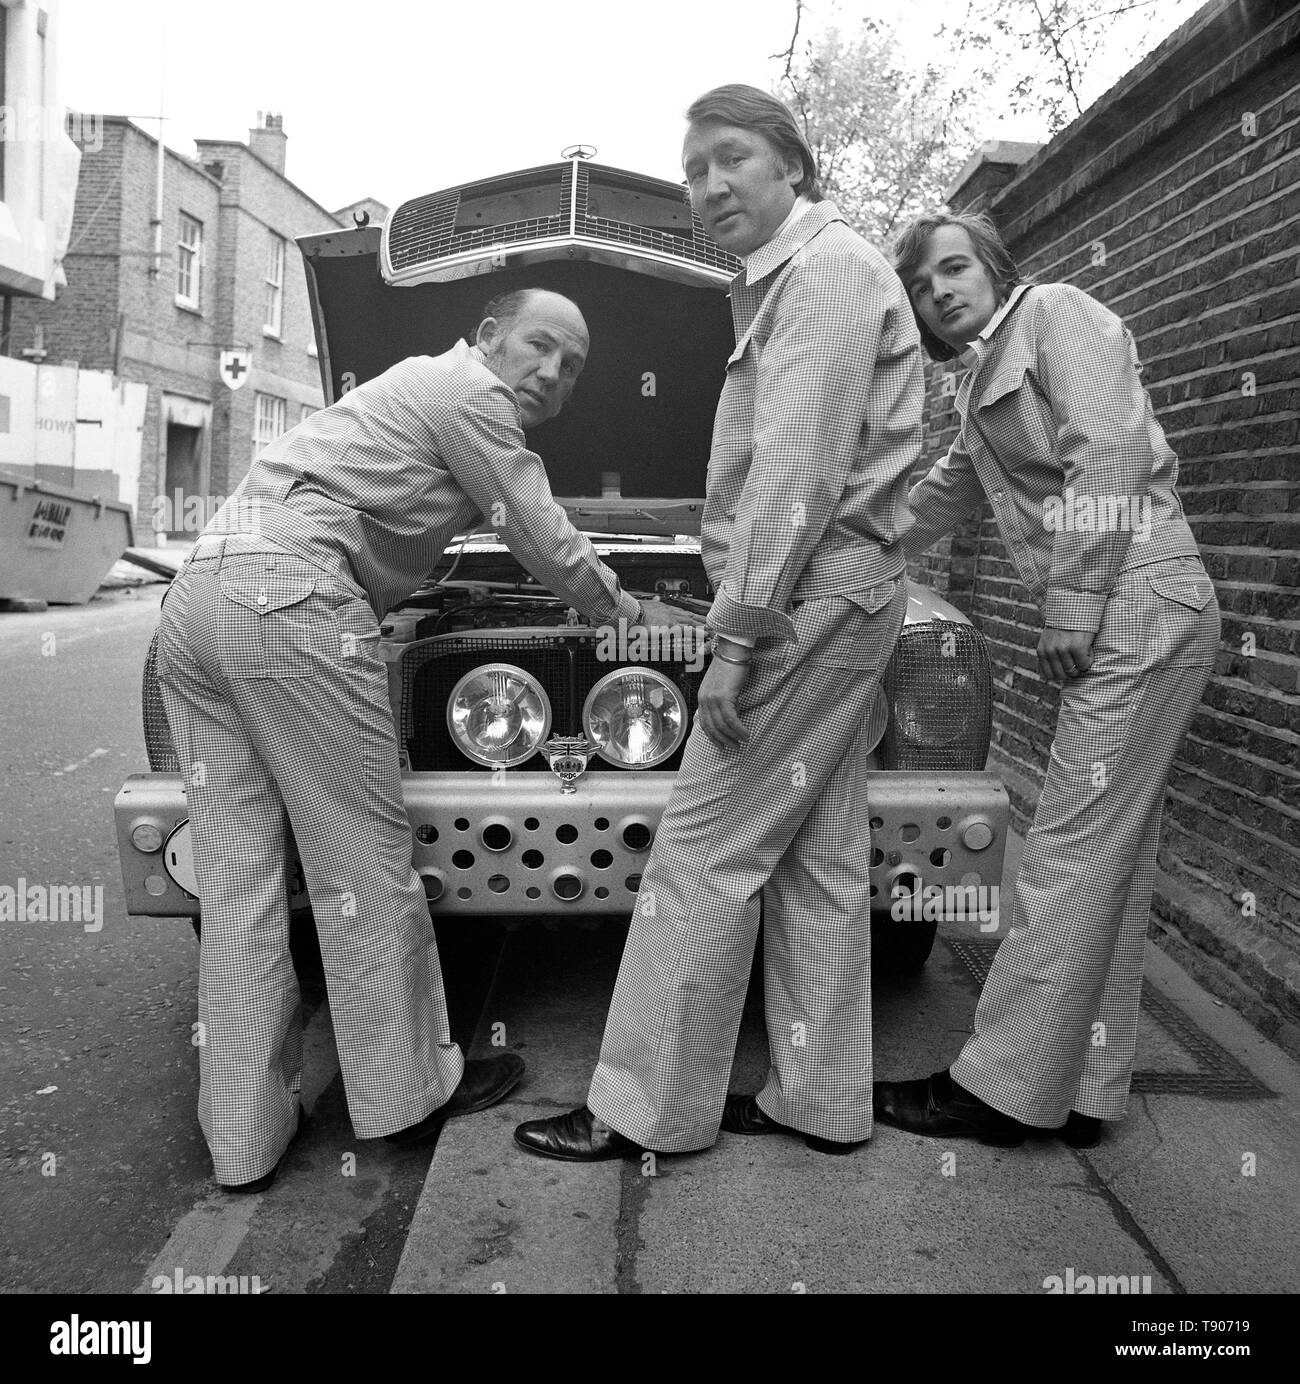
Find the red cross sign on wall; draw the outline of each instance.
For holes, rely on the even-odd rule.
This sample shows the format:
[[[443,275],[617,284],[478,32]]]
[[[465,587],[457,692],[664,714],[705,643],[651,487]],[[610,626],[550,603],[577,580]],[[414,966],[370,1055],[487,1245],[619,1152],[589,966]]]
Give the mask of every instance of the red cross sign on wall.
[[[233,390],[241,387],[245,382],[250,366],[250,354],[247,350],[235,349],[222,352],[220,358],[220,376],[224,383]]]

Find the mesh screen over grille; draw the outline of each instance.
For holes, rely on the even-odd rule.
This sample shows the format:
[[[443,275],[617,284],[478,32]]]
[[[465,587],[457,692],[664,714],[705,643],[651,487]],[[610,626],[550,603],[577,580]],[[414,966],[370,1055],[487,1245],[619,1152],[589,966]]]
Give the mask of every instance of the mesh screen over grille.
[[[550,699],[553,717],[552,734],[575,734],[567,728],[574,721],[571,656],[562,639],[545,639],[529,642],[506,639],[474,640],[452,638],[417,642],[406,649],[402,657],[401,730],[413,770],[431,771],[471,768],[471,762],[456,748],[445,720],[448,701],[455,684],[473,669],[489,662],[505,662],[518,666],[538,680]],[[520,769],[550,769],[545,760],[534,754]]]
[[[904,628],[883,682],[893,711],[880,749],[883,767],[903,769],[983,769],[992,717],[989,660],[982,636],[970,626],[936,622]],[[552,702],[554,734],[579,735],[582,704],[592,685],[617,665],[597,660],[594,637],[538,639],[429,639],[410,644],[401,657],[401,727],[413,770],[464,770],[472,764],[453,744],[446,725],[446,704],[456,680],[484,662],[513,662],[539,679]],[[159,773],[177,773],[179,765],[157,683],[157,632],[145,659],[141,688],[143,725],[150,770]],[[693,717],[701,674],[678,662],[659,661],[641,664],[667,675],[683,693],[689,717]],[[539,754],[521,768],[549,769]],[[676,769],[681,750],[658,768]],[[608,767],[596,759],[590,771]]]
[[[539,680],[551,701],[553,716],[551,735],[575,736],[582,733],[581,716],[584,700],[595,682],[621,665],[598,659],[594,636],[471,639],[452,636],[415,642],[403,652],[401,667],[401,731],[413,770],[449,771],[488,767],[473,764],[457,747],[447,727],[446,709],[454,684],[473,669],[489,662],[506,662],[522,668]],[[683,663],[661,660],[638,663],[636,667],[653,669],[670,678],[682,693],[689,717],[694,715],[701,672],[690,671]],[[516,768],[550,772],[545,756],[538,754]],[[656,768],[663,770],[676,769],[683,751],[679,750]],[[621,771],[594,758],[588,772]]]
[[[693,672],[684,662],[646,659],[634,665],[639,669],[649,669],[660,673],[674,683],[682,695],[685,704],[687,729],[692,724],[697,704],[697,693],[705,667]],[[575,657],[579,691],[575,734],[581,733],[580,717],[586,697],[596,682],[622,665],[597,659],[595,642],[586,640],[578,645]],[[684,751],[684,744],[655,768],[661,771],[677,770]],[[590,772],[609,770],[615,772],[628,772],[597,758],[592,761]]]
[[[990,666],[984,638],[973,626],[943,621],[905,626],[883,680],[892,713],[880,751],[884,767],[911,770],[942,769],[978,770],[984,767],[991,728],[992,707]]]
[[[149,646],[142,677],[142,715],[147,754],[151,771],[158,773],[173,773],[178,771],[179,763],[158,687],[156,663],[158,634],[156,630]]]

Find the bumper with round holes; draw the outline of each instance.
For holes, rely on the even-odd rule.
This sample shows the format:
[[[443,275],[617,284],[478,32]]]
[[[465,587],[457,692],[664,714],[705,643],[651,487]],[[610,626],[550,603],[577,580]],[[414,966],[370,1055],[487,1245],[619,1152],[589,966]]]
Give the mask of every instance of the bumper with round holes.
[[[567,795],[554,777],[536,772],[409,774],[403,776],[404,799],[414,835],[413,861],[435,914],[536,916],[630,913],[650,847],[676,776],[674,772],[587,773]],[[995,890],[1000,883],[1009,812],[1006,791],[995,777],[983,771],[908,772],[877,770],[867,775],[873,911],[888,912],[903,891],[921,905],[936,898],[960,903],[967,890]],[[149,774],[131,776],[114,802],[128,914],[157,916],[198,916],[185,798],[179,777]],[[291,905],[308,906],[296,861],[290,861]]]

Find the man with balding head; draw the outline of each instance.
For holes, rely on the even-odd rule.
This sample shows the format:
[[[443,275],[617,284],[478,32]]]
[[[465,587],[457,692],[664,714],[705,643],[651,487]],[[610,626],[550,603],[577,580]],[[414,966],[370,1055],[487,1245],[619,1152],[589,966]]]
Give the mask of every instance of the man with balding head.
[[[298,985],[289,952],[285,851],[289,824],[301,859],[319,938],[344,1086],[356,1135],[411,1145],[433,1136],[447,1116],[483,1109],[503,1098],[522,1076],[523,1062],[512,1053],[469,1063],[451,1040],[435,939],[413,860],[385,667],[378,654],[379,621],[431,573],[453,535],[489,521],[532,575],[598,624],[643,622],[646,614],[570,523],[521,431],[558,414],[585,364],[589,335],[577,305],[555,293],[527,288],[493,300],[474,336],[441,355],[409,358],[347,393],[268,446],[203,534],[166,596],[159,631],[158,678],[186,788],[203,919],[199,991],[200,1118],[220,1185],[228,1191],[259,1191],[269,1185],[300,1124],[301,1038]]]

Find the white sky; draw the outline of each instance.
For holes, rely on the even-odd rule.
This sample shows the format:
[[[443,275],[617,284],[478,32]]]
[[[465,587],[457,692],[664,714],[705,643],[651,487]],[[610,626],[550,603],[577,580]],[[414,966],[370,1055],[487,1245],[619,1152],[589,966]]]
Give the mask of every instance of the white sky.
[[[328,209],[371,195],[389,204],[473,178],[557,160],[563,147],[579,141],[597,146],[599,162],[678,180],[683,110],[696,95],[721,82],[742,81],[769,89],[793,30],[795,0],[481,0],[77,0],[58,0],[59,101],[80,111],[141,116],[158,112],[163,52],[167,146],[192,157],[194,138],[246,139],[260,109],[283,114],[289,178]],[[810,0],[801,36],[835,21],[847,31],[867,13],[894,25],[918,60],[961,58],[941,50],[931,35],[940,20],[960,21],[967,0]],[[1098,95],[1135,61],[1132,52],[1119,49],[1096,74]],[[1043,133],[1026,121],[992,126],[985,137],[1040,139]],[[1195,9],[1193,0],[1157,0],[1170,11],[1166,33]]]

